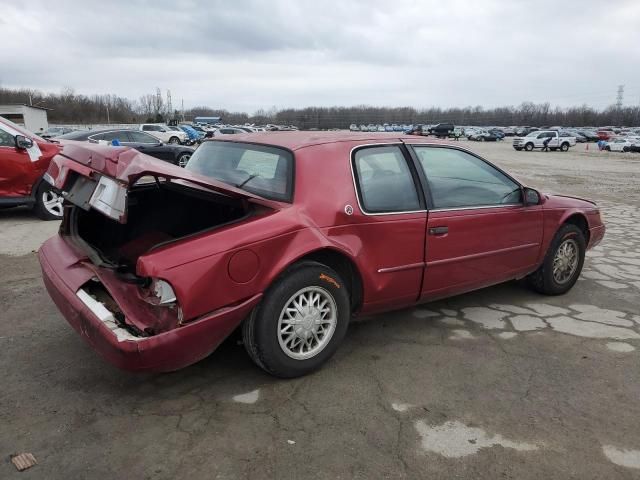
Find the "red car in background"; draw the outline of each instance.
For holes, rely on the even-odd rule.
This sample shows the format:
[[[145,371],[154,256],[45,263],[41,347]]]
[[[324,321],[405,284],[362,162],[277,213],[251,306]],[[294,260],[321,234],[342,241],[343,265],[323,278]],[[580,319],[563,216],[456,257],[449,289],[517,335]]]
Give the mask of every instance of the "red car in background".
[[[33,207],[36,214],[44,220],[62,219],[62,198],[52,189],[51,185],[43,180],[43,176],[47,170],[52,157],[59,152],[59,146],[43,139],[4,118],[0,117],[0,209],[25,205]]]
[[[241,327],[244,344],[255,364],[279,377],[301,376],[319,367],[337,350],[352,316],[401,308],[524,277],[536,291],[551,295],[564,294],[574,285],[582,269],[586,249],[598,244],[606,231],[594,202],[565,196],[543,194],[520,183],[510,175],[467,149],[421,137],[363,133],[269,132],[203,142],[183,169],[127,148],[67,142],[51,162],[47,177],[65,194],[65,211],[60,233],[41,246],[39,257],[47,290],[71,326],[108,361],[122,368],[139,371],[172,371],[207,357],[234,329]]]
[[[596,133],[599,139],[602,140],[608,141],[616,137],[616,135],[614,131],[610,129],[599,129]]]

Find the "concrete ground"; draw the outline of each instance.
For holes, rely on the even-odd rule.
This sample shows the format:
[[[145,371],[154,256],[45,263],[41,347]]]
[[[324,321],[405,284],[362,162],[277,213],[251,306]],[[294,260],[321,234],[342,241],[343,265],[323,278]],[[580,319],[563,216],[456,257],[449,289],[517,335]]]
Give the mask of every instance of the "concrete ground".
[[[34,249],[57,229],[55,224],[35,220],[27,210],[0,211],[0,457],[0,478],[151,478],[155,479],[198,478],[410,478],[625,479],[640,477],[640,155],[588,152],[580,145],[568,153],[515,152],[508,143],[462,143],[515,173],[531,185],[553,191],[590,197],[601,203],[609,230],[604,244],[589,254],[581,280],[568,295],[553,298],[537,295],[518,281],[427,305],[352,322],[341,350],[319,373],[287,382],[269,377],[251,363],[242,346],[231,340],[206,360],[173,374],[135,375],[119,371],[104,362],[67,325],[44,290]],[[39,464],[20,474],[8,461],[10,454],[32,451]]]

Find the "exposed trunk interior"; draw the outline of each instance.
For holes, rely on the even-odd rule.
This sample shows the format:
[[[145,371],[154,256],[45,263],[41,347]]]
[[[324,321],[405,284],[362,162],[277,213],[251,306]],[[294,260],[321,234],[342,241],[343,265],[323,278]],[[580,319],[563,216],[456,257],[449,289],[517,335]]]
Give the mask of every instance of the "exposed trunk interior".
[[[127,202],[127,222],[123,225],[93,209],[86,211],[76,207],[72,219],[71,231],[97,252],[102,260],[119,266],[121,271],[133,271],[137,258],[159,244],[168,242],[244,218],[249,212],[243,202],[214,192],[205,191],[174,182],[159,182],[135,186],[129,190]]]

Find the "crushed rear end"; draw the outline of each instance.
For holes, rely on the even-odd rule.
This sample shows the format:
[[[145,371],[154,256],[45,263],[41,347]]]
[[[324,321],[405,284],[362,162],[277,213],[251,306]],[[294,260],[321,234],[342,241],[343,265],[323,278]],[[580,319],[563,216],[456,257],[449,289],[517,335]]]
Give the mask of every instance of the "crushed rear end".
[[[190,239],[204,237],[252,220],[272,210],[273,203],[244,191],[157,160],[130,149],[80,144],[70,141],[52,161],[46,179],[64,193],[66,202],[64,219],[59,234],[45,242],[39,252],[44,282],[49,294],[72,327],[96,350],[110,362],[121,368],[138,371],[172,371],[193,363],[209,355],[237,326],[260,300],[260,294],[249,295],[209,311],[184,301],[188,296],[189,285],[175,280],[189,278],[189,267],[184,261]],[[164,269],[157,260],[162,256],[176,259]]]

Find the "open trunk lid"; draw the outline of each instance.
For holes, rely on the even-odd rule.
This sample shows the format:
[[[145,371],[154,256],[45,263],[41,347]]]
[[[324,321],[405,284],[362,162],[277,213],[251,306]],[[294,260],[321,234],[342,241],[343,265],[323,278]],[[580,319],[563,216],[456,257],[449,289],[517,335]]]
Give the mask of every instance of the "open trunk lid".
[[[126,195],[127,190],[143,177],[148,176],[171,181],[184,181],[235,199],[248,200],[272,208],[282,207],[280,202],[266,199],[254,194],[212,178],[188,171],[183,168],[146,155],[128,147],[119,147],[91,144],[84,142],[62,141],[60,153],[53,158],[45,177],[47,181],[63,192],[68,200],[84,209],[93,207],[120,223],[126,223],[126,212],[127,208]],[[70,177],[77,175],[85,178],[80,182],[76,181],[73,185],[68,185]],[[71,186],[76,191],[67,191]]]

